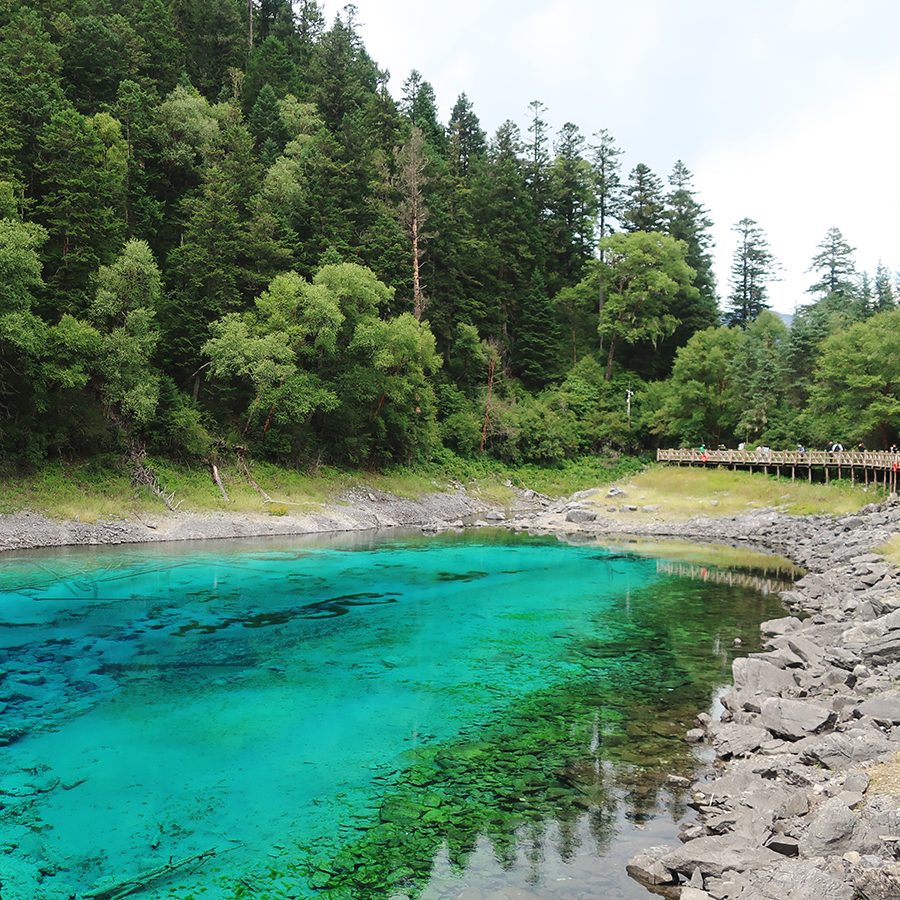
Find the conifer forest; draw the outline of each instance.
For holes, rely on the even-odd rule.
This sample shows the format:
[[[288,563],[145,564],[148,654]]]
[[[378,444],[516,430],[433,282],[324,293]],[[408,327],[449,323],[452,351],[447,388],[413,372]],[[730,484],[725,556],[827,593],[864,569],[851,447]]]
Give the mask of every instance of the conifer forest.
[[[410,71],[397,98],[388,91],[389,76],[367,52],[352,5],[329,21],[315,0],[0,0],[0,457],[6,466],[33,467],[50,458],[145,452],[190,463],[235,450],[288,465],[380,466],[457,456],[547,464],[609,449],[631,452],[660,445],[758,443],[817,446],[833,439],[884,448],[897,439],[900,420],[900,313],[894,272],[859,272],[852,247],[835,223],[823,222],[822,237],[792,323],[768,310],[768,287],[778,273],[777,248],[769,247],[764,223],[745,218],[733,226],[734,256],[728,284],[714,282],[711,258],[711,215],[686,163],[673,158],[669,173],[623,164],[623,151],[609,129],[587,135],[573,122],[552,133],[544,104],[528,97],[492,135],[479,122],[476,98],[460,94],[444,122],[426,72]]]

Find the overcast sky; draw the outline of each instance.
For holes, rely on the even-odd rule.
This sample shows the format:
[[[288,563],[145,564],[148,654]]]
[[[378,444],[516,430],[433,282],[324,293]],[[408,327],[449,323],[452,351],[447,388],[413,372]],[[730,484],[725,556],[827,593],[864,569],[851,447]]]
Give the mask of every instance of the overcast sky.
[[[553,132],[570,120],[587,136],[607,127],[624,151],[624,172],[642,161],[664,177],[680,157],[693,173],[695,187],[714,220],[716,270],[721,298],[728,294],[728,272],[736,241],[731,228],[742,216],[757,219],[782,267],[781,281],[769,287],[773,307],[785,313],[808,301],[809,263],[828,227],[838,226],[855,249],[858,268],[872,272],[880,259],[893,273],[900,267],[900,180],[895,172],[900,148],[900,2],[893,0],[474,0],[355,0],[361,34],[371,56],[392,74],[392,93],[399,98],[403,80],[414,67],[434,86],[444,123],[458,94],[466,92],[489,135],[507,118],[527,128],[529,102],[538,99],[548,107],[545,116]],[[345,4],[325,0],[329,20]]]

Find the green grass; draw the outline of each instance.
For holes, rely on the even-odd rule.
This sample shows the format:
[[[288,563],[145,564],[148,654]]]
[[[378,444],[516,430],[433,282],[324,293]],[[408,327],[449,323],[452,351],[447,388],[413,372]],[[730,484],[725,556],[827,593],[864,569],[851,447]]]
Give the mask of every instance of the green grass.
[[[891,539],[881,546],[874,548],[874,552],[882,555],[887,561],[896,565],[900,565],[900,534],[893,536]]]
[[[351,487],[363,486],[413,500],[429,492],[452,490],[461,482],[472,495],[502,505],[514,499],[513,485],[560,497],[641,469],[642,461],[628,458],[584,458],[550,470],[532,466],[515,467],[485,460],[467,460],[449,455],[440,462],[411,467],[397,466],[378,472],[343,470],[321,466],[313,473],[260,461],[251,461],[252,475],[274,502],[266,504],[241,473],[235,459],[223,459],[218,466],[230,498],[227,503],[221,496],[206,466],[183,466],[164,459],[148,460],[166,491],[174,493],[181,509],[188,512],[209,511],[280,516],[308,512],[336,500]],[[52,462],[31,473],[7,473],[0,478],[0,514],[29,510],[56,518],[92,522],[120,517],[160,515],[165,511],[163,503],[145,488],[132,486],[128,471],[118,457],[106,456],[84,461]]]
[[[150,461],[166,491],[173,491],[184,512],[214,511],[279,516],[310,512],[334,501],[352,487],[363,486],[411,499],[430,492],[451,490],[461,482],[471,494],[502,506],[514,498],[514,487],[529,488],[551,496],[566,496],[581,490],[617,484],[627,491],[623,501],[638,506],[655,505],[661,507],[656,513],[621,513],[623,523],[656,518],[679,520],[698,514],[732,514],[763,507],[777,507],[793,513],[841,513],[855,510],[882,495],[840,482],[824,485],[794,483],[759,474],[648,465],[644,458],[611,456],[580,458],[555,467],[513,466],[490,460],[470,460],[447,455],[441,461],[410,467],[397,466],[378,472],[352,471],[320,466],[314,474],[261,461],[250,462],[253,476],[274,502],[266,504],[242,475],[234,459],[223,459],[219,467],[231,500],[224,502],[204,465],[189,467],[158,458]],[[127,470],[117,457],[99,457],[88,461],[53,462],[30,474],[9,473],[0,478],[0,514],[29,509],[57,518],[90,522],[113,518],[162,514],[165,506],[146,489],[132,485]],[[603,511],[609,501],[601,493],[595,501]]]
[[[797,481],[767,475],[714,468],[708,469],[667,466],[651,466],[634,477],[617,480],[617,485],[627,493],[625,497],[607,501],[605,497],[596,498],[595,503],[605,514],[631,521],[654,518],[676,521],[687,519],[695,515],[733,515],[764,508],[776,508],[792,514],[841,514],[856,511],[866,504],[884,499],[882,489],[866,488],[843,481],[834,481],[827,485]],[[611,513],[604,510],[608,503],[637,505],[638,512]],[[658,510],[648,513],[640,512],[641,506],[659,506]]]

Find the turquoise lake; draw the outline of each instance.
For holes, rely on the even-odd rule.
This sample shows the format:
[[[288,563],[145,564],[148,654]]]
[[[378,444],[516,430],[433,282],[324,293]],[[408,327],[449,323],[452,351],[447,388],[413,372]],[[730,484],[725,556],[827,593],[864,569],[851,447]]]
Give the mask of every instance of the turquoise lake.
[[[678,822],[687,814],[685,790],[667,783],[667,774],[691,775],[700,763],[682,736],[730,676],[733,638],[743,639],[742,653],[757,649],[759,621],[783,614],[776,595],[716,567],[692,567],[546,538],[482,531],[457,535],[227,542],[188,545],[24,553],[0,557],[0,895],[5,900],[58,900],[138,879],[147,885],[136,897],[213,898],[637,898],[650,896],[623,873],[626,860],[641,847],[676,839]]]

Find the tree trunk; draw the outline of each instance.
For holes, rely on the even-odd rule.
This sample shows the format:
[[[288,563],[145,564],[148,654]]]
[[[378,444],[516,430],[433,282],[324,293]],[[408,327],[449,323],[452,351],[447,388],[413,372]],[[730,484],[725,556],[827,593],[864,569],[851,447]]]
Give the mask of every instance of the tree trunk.
[[[496,358],[491,354],[488,365],[487,395],[480,447],[480,451],[483,452],[486,445],[486,440],[490,417],[492,396],[492,390],[496,364]]]
[[[605,375],[605,379],[607,382],[611,381],[616,344],[616,338],[614,334],[610,338],[610,343],[607,360],[607,366]]]
[[[214,482],[218,488],[225,502],[230,502],[229,496],[226,490],[217,467],[214,463],[210,462],[211,473]]]
[[[419,220],[418,213],[414,212],[412,216],[411,226],[413,257],[413,282],[414,304],[414,315],[417,321],[421,321],[422,316],[424,312],[424,299],[421,284],[420,268],[421,264],[419,238]]]

